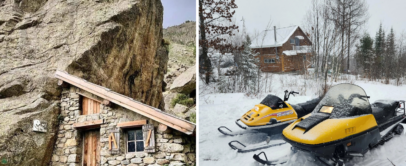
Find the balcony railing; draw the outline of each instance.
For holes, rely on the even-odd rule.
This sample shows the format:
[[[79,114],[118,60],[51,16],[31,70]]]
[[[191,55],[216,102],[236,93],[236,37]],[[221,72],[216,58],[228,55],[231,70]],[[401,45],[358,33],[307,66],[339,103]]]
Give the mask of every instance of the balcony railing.
[[[293,50],[300,51],[298,50],[303,50],[304,51],[305,50],[310,51],[311,50],[311,46],[293,46]]]

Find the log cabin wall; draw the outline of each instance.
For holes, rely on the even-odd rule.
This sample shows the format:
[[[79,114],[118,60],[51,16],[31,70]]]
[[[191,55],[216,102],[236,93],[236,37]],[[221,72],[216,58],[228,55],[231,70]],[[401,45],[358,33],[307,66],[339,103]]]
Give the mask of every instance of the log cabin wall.
[[[103,165],[101,166],[114,165],[130,166],[139,165],[178,165],[191,164],[196,162],[195,147],[195,137],[191,136],[170,128],[162,128],[160,123],[120,106],[112,104],[107,106],[102,104],[103,100],[72,85],[63,89],[61,97],[61,111],[59,129],[51,161],[49,165],[75,165],[73,166],[86,165],[90,166],[97,165]],[[143,141],[142,144],[148,142],[148,148],[139,152],[130,152],[128,145],[134,145],[130,142],[137,142],[146,138],[150,138],[154,140]],[[118,150],[112,151],[109,146],[109,139],[113,131],[118,148]],[[129,131],[137,131],[141,131],[140,139],[129,140]],[[121,124],[128,124],[128,122],[144,122],[135,127],[122,128]],[[99,111],[93,111],[91,115],[87,109],[87,115],[83,115],[83,109],[90,108],[90,106],[83,103],[88,103],[91,101],[93,109]],[[78,128],[79,124],[89,124],[89,122],[99,122],[95,125],[88,127]]]
[[[282,70],[282,59],[277,60],[276,53],[275,55],[276,49],[275,48],[271,48],[267,47],[269,48],[257,48],[251,49],[254,51],[259,53],[259,55],[255,57],[260,58],[260,65],[259,63],[262,72],[281,72]],[[265,59],[274,59],[275,61],[275,63],[267,63],[266,64]],[[282,55],[282,51],[281,47],[278,47],[278,55]]]
[[[305,38],[299,41],[299,46],[311,46],[312,44],[304,32],[303,32],[299,26],[295,31],[289,38],[282,46],[277,48],[279,57],[279,60],[276,60],[275,47],[261,48],[253,48],[252,50],[260,54],[256,57],[260,59],[259,64],[262,72],[285,72],[303,70],[303,55],[306,55],[306,65],[309,65],[310,63],[311,54],[300,54],[291,56],[283,55],[283,51],[288,50],[293,50],[295,44],[290,44],[290,39],[296,36],[302,36]],[[275,63],[266,63],[264,59],[275,59]],[[283,40],[282,38],[277,40]]]

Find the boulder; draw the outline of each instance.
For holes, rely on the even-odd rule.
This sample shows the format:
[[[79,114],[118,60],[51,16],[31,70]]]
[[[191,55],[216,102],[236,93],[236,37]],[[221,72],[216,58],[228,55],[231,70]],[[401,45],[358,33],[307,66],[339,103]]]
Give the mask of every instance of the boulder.
[[[190,114],[195,113],[196,113],[196,107],[192,107],[194,108],[189,109],[189,111],[188,111],[184,114],[188,117],[190,117]]]
[[[181,104],[176,104],[173,110],[173,112],[177,113],[175,114],[181,113],[185,113],[188,109],[188,107]]]
[[[175,79],[170,88],[171,91],[176,92],[187,94],[189,94],[194,90],[196,89],[196,66],[192,66],[183,73],[181,74]]]
[[[174,93],[170,93],[164,94],[164,105],[165,103],[164,109],[167,111],[171,110],[171,103],[174,98],[179,94],[175,92]]]

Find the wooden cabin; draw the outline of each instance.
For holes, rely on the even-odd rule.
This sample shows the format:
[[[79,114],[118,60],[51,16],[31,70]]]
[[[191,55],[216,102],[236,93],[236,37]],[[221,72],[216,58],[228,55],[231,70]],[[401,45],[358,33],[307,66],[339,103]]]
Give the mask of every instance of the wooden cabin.
[[[59,128],[58,133],[55,137],[56,140],[50,165],[79,165],[88,166],[111,165],[187,165],[195,163],[195,124],[172,115],[137,101],[131,98],[112,91],[109,89],[86,81],[80,78],[71,75],[65,72],[57,71],[54,76],[59,80],[58,84],[63,87],[60,106],[61,108]]]
[[[259,34],[252,42],[251,47],[253,51],[259,53],[256,57],[260,59],[259,66],[263,72],[282,72],[299,71],[304,69],[310,67],[311,63],[310,58],[312,57],[311,50],[312,43],[307,36],[302,30],[299,26],[291,26],[289,27],[266,30]]]

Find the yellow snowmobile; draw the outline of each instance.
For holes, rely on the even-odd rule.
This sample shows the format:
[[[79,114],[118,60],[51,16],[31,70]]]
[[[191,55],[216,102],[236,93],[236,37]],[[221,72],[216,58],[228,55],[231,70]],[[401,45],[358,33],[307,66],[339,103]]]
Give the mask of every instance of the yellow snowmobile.
[[[369,97],[361,87],[351,84],[340,84],[331,88],[317,106],[310,114],[298,119],[283,130],[283,139],[292,145],[295,149],[309,152],[315,155],[320,162],[327,165],[343,165],[345,161],[354,157],[361,157],[370,149],[383,144],[394,136],[394,134],[401,134],[403,131],[403,126],[399,123],[405,120],[405,101],[383,100],[379,100],[371,105],[368,100]],[[259,158],[259,155],[254,155],[254,159],[264,164],[268,164],[268,162]]]
[[[319,101],[319,98],[314,99],[307,102],[295,105],[291,105],[286,102],[289,98],[290,95],[299,94],[293,91],[289,92],[286,89],[285,94],[283,102],[279,97],[273,95],[269,95],[264,98],[261,103],[256,105],[239,119],[235,120],[237,125],[244,130],[239,132],[233,132],[228,128],[224,126],[219,127],[218,131],[225,135],[231,136],[240,135],[252,132],[257,132],[266,133],[268,136],[276,134],[281,134],[283,129],[298,118],[299,118],[311,112],[315,107]],[[248,152],[266,148],[283,144],[287,143],[285,142],[274,144],[261,144],[254,146],[247,147],[247,146],[240,142],[235,140],[230,142],[229,145],[232,149],[238,150],[238,152]]]
[[[288,92],[286,89],[284,97],[284,100],[282,100],[278,97],[273,95],[267,95],[261,102],[261,103],[256,105],[239,119],[236,120],[236,124],[243,129],[253,130],[266,132],[270,135],[277,134],[281,134],[282,130],[290,123],[299,118],[311,112],[316,106],[320,99],[318,98],[311,100],[307,102],[295,105],[287,103],[290,95],[300,94],[294,91]],[[225,126],[218,127],[218,129],[222,134],[231,136],[244,134],[246,132],[233,132]],[[223,129],[229,130],[228,132],[224,130]],[[239,123],[242,122],[243,124]]]

